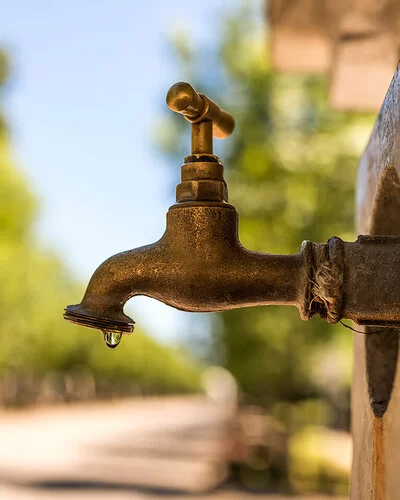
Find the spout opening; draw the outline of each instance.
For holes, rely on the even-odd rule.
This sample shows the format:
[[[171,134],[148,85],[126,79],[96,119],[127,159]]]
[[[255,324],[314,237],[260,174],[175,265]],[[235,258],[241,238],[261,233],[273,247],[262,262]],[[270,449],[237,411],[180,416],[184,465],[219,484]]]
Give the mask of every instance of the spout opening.
[[[81,305],[77,305],[73,306],[68,306],[65,310],[64,315],[64,319],[72,323],[77,325],[101,330],[116,333],[121,333],[128,334],[133,331],[135,322],[132,319],[124,315],[127,321],[108,317],[101,317],[88,314],[82,311],[78,311]]]

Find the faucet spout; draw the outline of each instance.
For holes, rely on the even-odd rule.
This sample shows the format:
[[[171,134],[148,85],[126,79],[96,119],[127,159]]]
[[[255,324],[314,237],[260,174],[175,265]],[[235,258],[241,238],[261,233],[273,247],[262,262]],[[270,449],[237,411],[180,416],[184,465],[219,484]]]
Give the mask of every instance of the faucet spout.
[[[238,240],[238,216],[235,208],[226,203],[187,203],[172,205],[167,215],[167,227],[163,236],[157,243],[118,254],[105,261],[93,274],[81,304],[68,306],[65,312],[65,319],[78,324],[106,331],[128,333],[133,330],[134,321],[123,313],[123,307],[127,300],[136,295],[149,296],[183,311],[211,312],[258,305],[278,304],[297,306],[303,319],[308,318],[307,305],[309,279],[307,272],[310,255],[309,245],[305,244],[297,255],[274,255],[252,252],[244,248]]]
[[[146,275],[150,274],[151,263],[155,263],[154,253],[158,243],[120,253],[108,259],[98,267],[91,278],[81,304],[67,306],[65,311],[64,318],[73,323],[110,332],[131,333],[134,328],[134,320],[123,313],[123,307],[127,300],[134,295],[139,294],[141,290],[146,289]]]

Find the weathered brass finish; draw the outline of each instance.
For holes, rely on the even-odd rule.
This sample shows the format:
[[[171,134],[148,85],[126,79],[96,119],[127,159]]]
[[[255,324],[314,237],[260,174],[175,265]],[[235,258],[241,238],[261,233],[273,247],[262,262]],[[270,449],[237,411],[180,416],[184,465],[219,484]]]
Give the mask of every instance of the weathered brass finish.
[[[333,236],[326,245],[304,242],[299,253],[292,255],[275,255],[252,252],[243,247],[238,238],[238,215],[234,207],[228,204],[227,190],[223,175],[223,167],[216,156],[212,154],[212,131],[221,137],[232,132],[234,124],[233,118],[205,96],[196,93],[189,84],[179,83],[170,88],[167,98],[168,105],[193,123],[192,154],[186,158],[181,170],[181,182],[177,187],[177,203],[170,208],[167,214],[166,231],[160,240],[153,244],[118,254],[105,261],[95,272],[91,279],[81,304],[68,306],[64,316],[67,321],[102,330],[110,339],[112,333],[130,333],[135,322],[123,313],[123,307],[127,300],[136,295],[150,296],[183,311],[211,312],[250,306],[276,304],[297,306],[303,320],[317,314],[333,324],[344,317],[362,324],[400,325],[400,298],[399,277],[388,258],[388,253],[399,254],[400,238],[362,236],[355,243],[347,243]],[[379,289],[370,285],[374,282],[380,282]]]
[[[228,202],[228,190],[223,175],[223,166],[219,163],[218,158],[212,155],[198,157],[193,155],[184,159],[188,162],[181,167],[181,182],[176,189],[176,202],[201,201]]]
[[[299,305],[308,290],[308,280],[305,271],[309,253],[307,244],[298,255],[281,256],[265,255],[248,251],[239,243],[237,232],[238,218],[236,210],[228,204],[212,202],[179,203],[170,208],[167,215],[167,227],[164,235],[157,243],[116,255],[101,265],[93,275],[81,304],[67,307],[65,318],[71,321],[103,330],[129,332],[132,328],[133,322],[123,314],[123,304],[134,295],[146,295],[157,299],[180,310],[204,312],[217,311],[247,306],[273,304]],[[308,315],[304,309],[303,315]]]
[[[214,137],[222,139],[227,137],[233,132],[235,124],[232,115],[220,109],[218,105],[206,96],[198,93],[193,89],[191,85],[185,82],[178,82],[171,87],[167,94],[167,104],[170,109],[176,112],[183,114],[187,120],[191,123],[212,122]]]
[[[204,122],[193,123],[191,129],[191,133],[192,155],[213,154],[213,125],[211,121],[202,121]]]

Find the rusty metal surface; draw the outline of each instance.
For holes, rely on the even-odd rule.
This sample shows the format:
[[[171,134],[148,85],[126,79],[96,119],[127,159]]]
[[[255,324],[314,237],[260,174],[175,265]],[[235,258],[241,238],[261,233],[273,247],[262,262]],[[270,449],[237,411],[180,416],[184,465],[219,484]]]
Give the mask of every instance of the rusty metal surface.
[[[362,328],[368,335],[354,335],[354,371],[352,397],[352,430],[354,446],[354,454],[351,483],[351,498],[371,500],[376,498],[397,499],[400,488],[400,478],[398,473],[400,429],[398,416],[400,409],[400,371],[398,367],[399,329],[393,328],[380,329],[380,333],[371,333],[372,329]],[[400,128],[400,76],[398,67],[377,119],[369,142],[359,164],[357,188],[357,229],[361,234],[400,236],[400,187],[399,178],[400,162],[399,152]],[[382,305],[388,315],[395,314],[400,305],[396,297],[399,286],[397,278],[400,260],[399,253],[388,240],[382,252],[382,259],[376,270],[369,273],[370,292],[364,283],[364,289],[374,304],[386,295],[390,297],[388,303]],[[392,311],[387,308],[390,302]]]

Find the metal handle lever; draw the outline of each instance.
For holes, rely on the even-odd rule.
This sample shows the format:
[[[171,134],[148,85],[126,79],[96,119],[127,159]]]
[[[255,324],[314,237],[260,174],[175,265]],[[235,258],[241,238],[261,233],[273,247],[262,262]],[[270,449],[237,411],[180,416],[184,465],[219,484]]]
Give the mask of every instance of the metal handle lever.
[[[193,124],[204,122],[212,122],[212,131],[215,138],[223,139],[230,135],[234,130],[235,124],[233,116],[229,113],[223,110],[213,101],[206,96],[195,91],[191,85],[185,82],[177,82],[169,90],[166,97],[167,104],[170,109],[185,116],[186,120]]]

